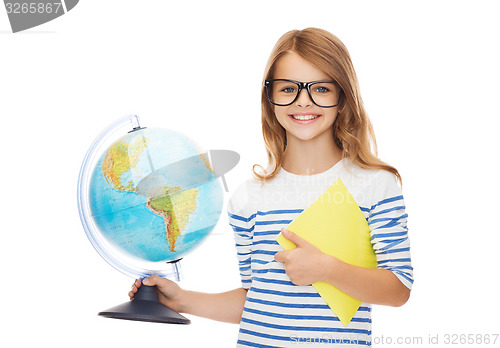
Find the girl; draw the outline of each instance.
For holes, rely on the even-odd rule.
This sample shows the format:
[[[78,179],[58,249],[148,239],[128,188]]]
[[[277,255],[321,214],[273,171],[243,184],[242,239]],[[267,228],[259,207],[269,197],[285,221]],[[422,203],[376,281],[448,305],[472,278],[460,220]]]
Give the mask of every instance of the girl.
[[[397,170],[377,158],[370,150],[376,147],[372,127],[363,107],[356,76],[347,50],[340,40],[330,33],[320,29],[309,28],[301,31],[290,31],[279,39],[267,63],[262,91],[262,126],[269,162],[267,170],[254,166],[255,178],[245,182],[235,191],[228,204],[229,219],[235,235],[242,287],[225,293],[209,294],[184,290],[167,279],[151,276],[142,281],[147,285],[156,285],[162,302],[176,311],[227,322],[240,323],[238,347],[285,347],[308,343],[349,347],[371,345],[371,304],[401,306],[408,300],[413,279],[403,197],[396,180],[401,180]],[[369,224],[372,244],[377,257],[378,269],[367,269],[351,265],[323,253],[316,247],[283,228],[291,222],[339,177],[355,199]],[[345,327],[310,284],[317,281],[327,282],[363,302],[351,322]],[[280,231],[298,247],[284,252],[275,240]],[[133,297],[141,283],[137,280],[128,296]]]

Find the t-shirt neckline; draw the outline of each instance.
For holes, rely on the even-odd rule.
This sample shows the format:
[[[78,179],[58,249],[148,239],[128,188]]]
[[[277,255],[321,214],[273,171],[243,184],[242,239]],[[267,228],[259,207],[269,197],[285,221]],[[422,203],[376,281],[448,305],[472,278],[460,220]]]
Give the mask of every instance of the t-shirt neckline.
[[[287,171],[281,167],[279,172],[277,173],[281,176],[291,179],[295,181],[307,180],[308,181],[312,179],[318,179],[329,175],[338,170],[342,165],[342,164],[345,160],[345,157],[337,162],[333,165],[333,166],[322,172],[313,174],[295,174]]]

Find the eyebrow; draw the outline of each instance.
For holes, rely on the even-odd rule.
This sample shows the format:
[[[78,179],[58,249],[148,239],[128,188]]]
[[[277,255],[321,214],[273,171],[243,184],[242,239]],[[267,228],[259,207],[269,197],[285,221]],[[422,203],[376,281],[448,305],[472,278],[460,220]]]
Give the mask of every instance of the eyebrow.
[[[274,77],[276,78],[271,78],[268,80],[286,80],[294,82],[305,83],[322,82],[333,82],[337,83],[337,81],[328,78],[324,79],[315,80],[309,81],[301,81],[293,79],[287,78],[278,78]]]

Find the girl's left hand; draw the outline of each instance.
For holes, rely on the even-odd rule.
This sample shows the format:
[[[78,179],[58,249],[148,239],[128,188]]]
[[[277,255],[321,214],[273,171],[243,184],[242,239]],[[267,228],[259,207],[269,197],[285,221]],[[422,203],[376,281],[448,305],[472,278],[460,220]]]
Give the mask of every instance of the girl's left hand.
[[[275,260],[284,264],[285,271],[294,285],[309,285],[317,281],[324,281],[326,268],[330,266],[331,257],[323,253],[317,247],[303,239],[294,233],[283,228],[281,231],[284,237],[295,244],[297,247],[291,250],[277,252],[274,258]]]

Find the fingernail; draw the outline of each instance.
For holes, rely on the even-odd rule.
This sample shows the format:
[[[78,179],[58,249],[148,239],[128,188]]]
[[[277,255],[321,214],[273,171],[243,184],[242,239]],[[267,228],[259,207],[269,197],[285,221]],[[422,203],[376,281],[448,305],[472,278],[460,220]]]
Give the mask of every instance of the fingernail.
[[[143,279],[142,283],[147,285],[148,283],[149,285],[149,281],[150,282],[148,278],[144,278],[146,279]]]

